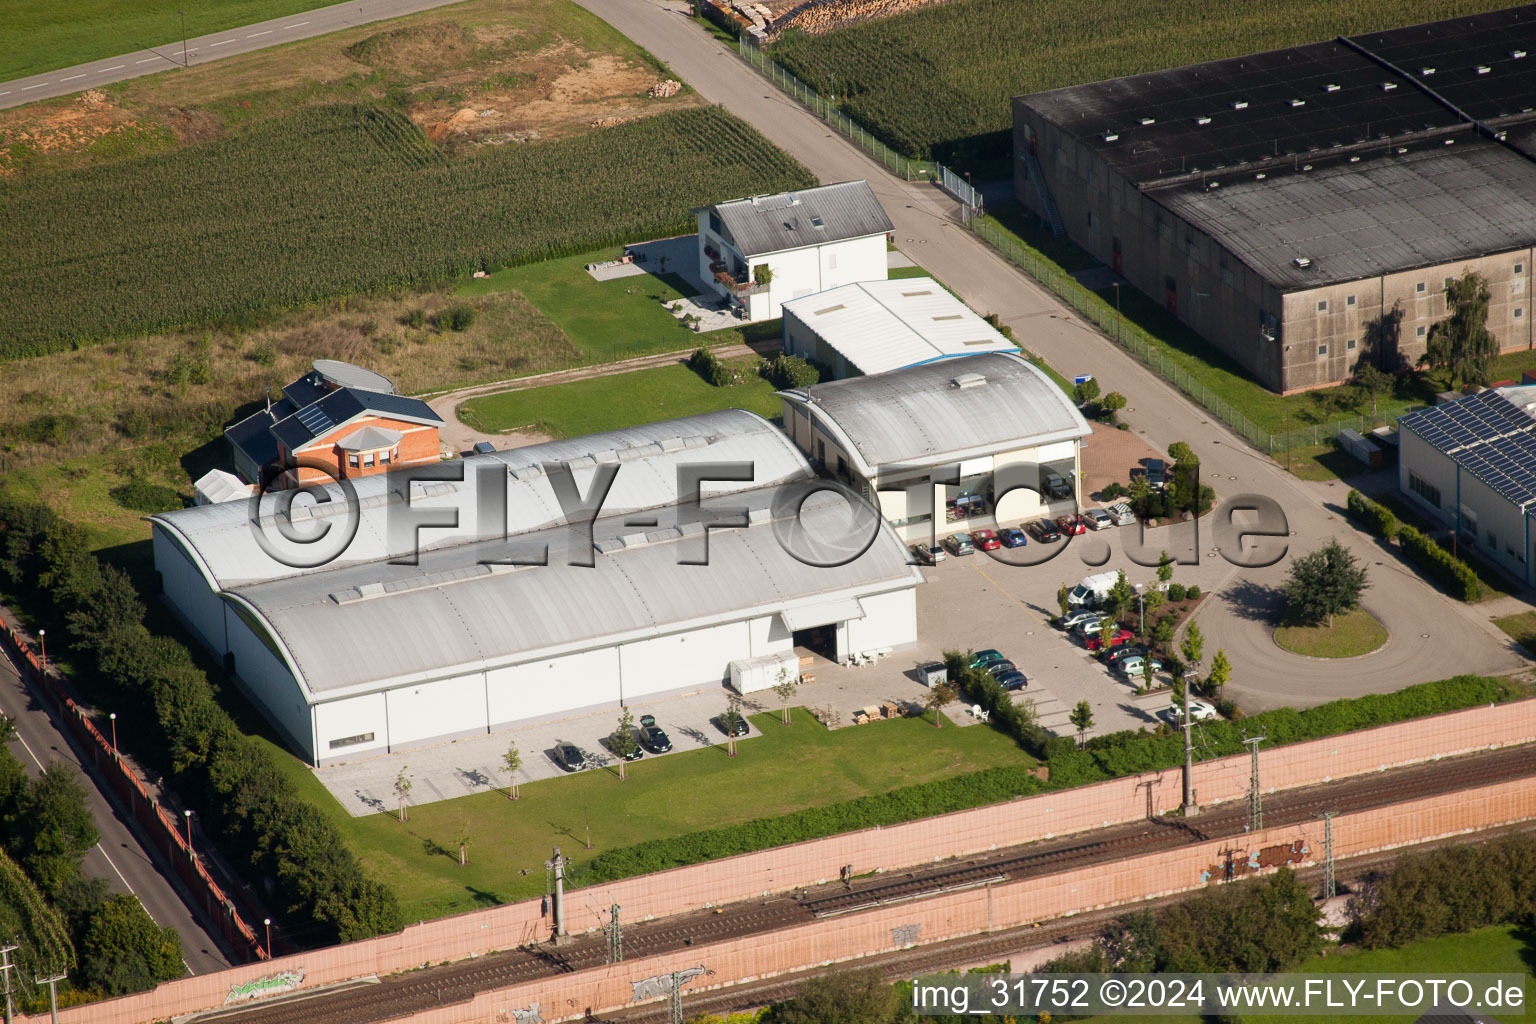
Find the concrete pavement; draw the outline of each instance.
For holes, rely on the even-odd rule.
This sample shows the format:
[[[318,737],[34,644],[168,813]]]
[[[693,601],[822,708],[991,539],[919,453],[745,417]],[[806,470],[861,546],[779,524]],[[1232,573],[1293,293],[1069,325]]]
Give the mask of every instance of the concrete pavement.
[[[354,0],[259,23],[152,46],[129,53],[0,83],[0,109],[73,93],[178,67],[207,63],[217,59],[447,5],[459,0]],[[124,44],[141,41],[124,39]],[[197,31],[195,23],[188,30]]]
[[[1529,664],[1477,609],[1452,600],[1409,572],[1341,518],[1345,488],[1330,502],[1243,442],[959,225],[957,205],[933,185],[903,183],[765,80],[687,18],[687,5],[666,0],[575,0],[668,64],[703,96],[742,117],[826,181],[867,178],[894,223],[897,246],[981,313],[996,312],[1013,328],[1022,345],[1067,375],[1090,368],[1105,390],[1122,391],[1131,401],[1122,417],[1152,445],[1164,449],[1175,440],[1187,440],[1201,459],[1205,479],[1223,496],[1257,492],[1277,501],[1290,519],[1291,551],[1305,554],[1335,535],[1370,567],[1373,583],[1364,603],[1393,633],[1383,650],[1341,666],[1288,654],[1269,641],[1271,624],[1263,613],[1285,575],[1288,561],[1257,571],[1223,565],[1222,591],[1198,615],[1209,651],[1224,647],[1236,666],[1229,692],[1247,708],[1320,703],[1341,696],[1390,691],[1412,683],[1467,672],[1505,673]],[[1198,557],[1214,557],[1205,525]]]
[[[81,782],[101,838],[84,859],[81,870],[89,877],[105,878],[113,892],[136,894],[156,924],[173,926],[182,940],[183,958],[191,973],[202,974],[231,965],[211,935],[201,926],[170,881],[163,876],[131,827],[119,816],[83,768],[76,753],[62,733],[56,729],[46,708],[24,683],[7,654],[0,654],[0,711],[14,720],[21,750],[17,752],[29,774],[35,778],[48,763],[66,761],[82,773]]]

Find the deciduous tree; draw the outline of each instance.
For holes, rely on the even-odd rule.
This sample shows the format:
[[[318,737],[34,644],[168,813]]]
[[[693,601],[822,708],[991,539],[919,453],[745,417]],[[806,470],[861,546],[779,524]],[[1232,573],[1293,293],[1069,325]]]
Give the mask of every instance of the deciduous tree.
[[[1420,359],[1421,365],[1446,368],[1452,389],[1463,383],[1488,384],[1492,362],[1498,351],[1498,343],[1487,328],[1487,316],[1490,297],[1486,280],[1469,268],[1451,282],[1446,292],[1447,317],[1429,328],[1426,351]]]
[[[953,683],[945,682],[931,685],[925,699],[926,706],[933,712],[935,728],[941,727],[943,719],[939,709],[956,699],[958,695],[958,689]]]
[[[1079,749],[1085,745],[1086,732],[1093,726],[1093,714],[1091,702],[1083,700],[1076,704],[1069,716],[1069,721],[1077,729]]]
[[[627,758],[635,753],[639,745],[635,735],[635,723],[633,713],[625,704],[621,709],[616,728],[609,740],[610,748],[617,758],[620,781],[627,780]]]
[[[502,763],[509,780],[508,794],[509,800],[516,800],[520,797],[519,789],[520,785],[518,773],[523,763],[519,748],[513,743],[502,757]]]
[[[1320,549],[1295,559],[1291,565],[1285,590],[1290,614],[1297,622],[1313,624],[1325,621],[1331,629],[1334,615],[1351,609],[1357,605],[1361,594],[1367,585],[1367,570],[1358,564],[1355,555],[1334,539]]]
[[[782,724],[787,725],[791,724],[790,710],[789,705],[795,694],[798,686],[798,679],[791,677],[787,669],[781,666],[777,674],[773,691],[781,703],[781,718]]]
[[[407,801],[413,785],[412,778],[407,775],[407,766],[402,766],[397,775],[394,785],[394,791],[397,797],[398,807],[397,817],[400,822],[408,821]]]

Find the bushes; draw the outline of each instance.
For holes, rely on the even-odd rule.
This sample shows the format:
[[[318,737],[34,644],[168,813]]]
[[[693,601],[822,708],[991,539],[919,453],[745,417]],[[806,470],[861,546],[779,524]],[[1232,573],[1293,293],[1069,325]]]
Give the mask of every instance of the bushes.
[[[182,508],[184,504],[180,495],[174,488],[138,479],[134,479],[128,483],[111,489],[109,493],[113,500],[125,508],[149,514],[165,512]]]
[[[1376,536],[1389,541],[1397,535],[1399,527],[1396,517],[1392,511],[1383,505],[1366,497],[1352,488],[1347,497],[1347,509],[1350,514]]]
[[[708,383],[716,387],[730,386],[736,382],[735,374],[709,349],[701,346],[690,357],[687,365]]]
[[[101,564],[89,550],[83,532],[44,507],[0,500],[0,568],[15,588],[36,586],[68,622],[67,640],[77,653],[91,656],[97,682],[144,724],[133,731],[141,759],[167,774],[192,805],[201,809],[207,835],[217,837],[223,854],[241,866],[246,877],[271,880],[270,902],[298,941],[317,946],[358,939],[400,928],[395,894],[365,876],[361,866],[321,811],[300,799],[263,746],[241,732],[227,712],[216,702],[212,685],[182,644],[144,628],[144,610],[125,574]]]
[[[784,390],[809,387],[819,382],[822,375],[818,368],[801,357],[785,355],[781,353],[770,360],[766,360],[759,366],[759,374],[777,389]]]
[[[1197,600],[1201,595],[1201,588],[1197,585],[1192,584],[1187,587],[1185,594],[1188,600]]]
[[[476,317],[476,310],[464,304],[455,304],[437,315],[436,324],[441,329],[457,332],[462,332],[468,329],[473,323]]]
[[[1396,536],[1403,555],[1427,575],[1444,585],[1453,595],[1464,601],[1473,601],[1482,597],[1482,583],[1466,563],[1455,558],[1441,546],[1419,530],[1406,524],[1398,527]]]
[[[969,667],[970,656],[953,650],[944,651],[943,657],[950,681],[957,685],[962,695],[988,713],[993,726],[1011,737],[1032,756],[1042,760],[1048,757],[1050,734],[1037,723],[1032,716],[1013,703],[1011,698],[988,672]]]
[[[1170,582],[1168,587],[1167,594],[1168,600],[1173,601],[1181,601],[1185,599],[1187,595],[1187,589],[1182,583],[1174,582]]]
[[[1460,845],[1401,856],[1385,877],[1369,883],[1351,903],[1350,912],[1355,919],[1350,936],[1368,948],[1393,947],[1447,933],[1459,933],[1486,926],[1507,923],[1530,923],[1536,915],[1536,834],[1518,833],[1479,844]]]

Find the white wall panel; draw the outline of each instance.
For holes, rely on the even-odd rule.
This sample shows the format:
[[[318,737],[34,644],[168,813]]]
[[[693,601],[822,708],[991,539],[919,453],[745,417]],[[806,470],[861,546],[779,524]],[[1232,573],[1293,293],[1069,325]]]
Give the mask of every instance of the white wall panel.
[[[575,709],[617,703],[619,699],[618,672],[619,660],[616,648],[607,648],[547,660],[491,670],[487,674],[487,690],[492,728],[524,720],[560,714]]]
[[[859,598],[865,614],[862,619],[850,620],[847,625],[848,635],[848,650],[857,653],[886,647],[898,648],[915,644],[917,638],[916,594],[915,587]]]
[[[211,590],[205,577],[180,545],[156,525],[152,534],[155,566],[161,577],[163,594],[207,647],[222,657],[226,650],[222,600]]]
[[[747,656],[751,648],[747,623],[740,622],[624,644],[620,649],[624,699],[630,701],[645,695],[673,690],[690,685],[724,681],[727,676],[729,661]]]
[[[792,634],[785,626],[779,616],[775,614],[752,619],[747,623],[750,637],[750,657],[756,657],[792,649],[793,644]]]
[[[234,658],[235,673],[248,691],[310,759],[324,755],[326,750],[315,751],[311,711],[302,689],[283,660],[276,655],[263,639],[255,634],[235,607],[217,598],[209,598],[225,608],[230,652]]]
[[[407,684],[388,691],[387,699],[390,727],[390,743],[392,748],[425,740],[488,729],[484,673],[476,673],[420,684]]]
[[[340,760],[351,760],[367,754],[385,752],[388,742],[388,728],[385,696],[380,692],[318,704],[313,708],[320,763],[329,763]],[[369,741],[337,747],[331,746],[331,741],[364,735],[372,733],[373,738]]]

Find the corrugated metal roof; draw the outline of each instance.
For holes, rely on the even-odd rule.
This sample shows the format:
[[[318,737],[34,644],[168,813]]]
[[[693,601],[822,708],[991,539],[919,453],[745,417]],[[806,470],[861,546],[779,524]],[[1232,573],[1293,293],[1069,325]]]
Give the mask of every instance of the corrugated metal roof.
[[[719,216],[729,241],[746,257],[761,255],[836,241],[891,232],[894,227],[866,181],[858,180],[826,185],[800,191],[753,197],[721,203],[711,208]]]
[[[950,357],[1002,351],[1018,351],[1018,347],[930,277],[850,284],[782,304],[786,316],[796,316],[863,374],[874,374]]]
[[[1416,411],[1400,417],[1400,425],[1444,453],[1505,498],[1522,508],[1536,501],[1536,418],[1531,411],[1536,407],[1536,385],[1490,389],[1443,404]]]
[[[660,511],[656,540],[643,540],[618,515],[601,518],[593,528],[599,550],[593,567],[571,566],[562,559],[564,528],[518,537],[518,546],[550,545],[549,565],[494,569],[477,563],[503,553],[499,543],[464,544],[423,554],[418,567],[375,562],[237,588],[234,595],[259,611],[280,637],[313,692],[329,697],[554,656],[563,653],[710,624],[913,586],[923,578],[892,531],[882,521],[872,546],[844,566],[821,567],[798,560],[778,540],[776,522],[759,514],[747,528],[709,530],[707,565],[678,564],[701,553],[700,537],[675,533],[675,507]],[[848,515],[841,497],[820,493],[804,503],[797,520],[808,532],[846,530]],[[772,488],[733,494],[717,504],[767,509],[777,494]]]
[[[414,484],[411,509],[456,513],[459,527],[422,530],[422,547],[443,548],[501,534],[501,523],[480,524],[481,484],[493,481],[505,487],[505,531],[511,536],[565,522],[544,463],[571,462],[578,489],[588,495],[598,464],[616,462],[620,467],[603,506],[608,513],[631,512],[668,506],[678,501],[679,471],[682,467],[741,461],[754,466],[753,482],[710,482],[705,493],[718,493],[808,478],[811,474],[803,457],[783,433],[754,413],[726,410],[599,434],[496,452],[430,468],[463,471],[463,483]],[[295,568],[273,557],[258,542],[249,501],[179,510],[150,517],[151,521],[182,539],[223,590],[323,570]],[[405,556],[418,548],[413,536],[387,537],[390,505],[400,514],[402,479],[422,479],[424,467],[351,480],[361,510],[354,533],[326,567],[379,561]],[[334,484],[322,489],[331,502],[315,507],[308,498],[295,500],[292,528],[312,531],[334,522],[338,539],[346,526],[344,491]],[[262,502],[263,535],[277,544],[272,519],[279,498],[269,494]],[[279,550],[312,557],[331,551],[323,545],[291,545]]]
[[[1270,171],[1263,181],[1250,175],[1211,176],[1220,186],[1206,189],[1195,183],[1154,189],[1147,193],[1174,213],[1204,230],[1266,280],[1283,290],[1303,289],[1526,248],[1536,241],[1536,165],[1498,144],[1461,131],[1449,147],[1441,140],[1410,147],[1408,153],[1378,152],[1353,163],[1338,157],[1313,162],[1311,170]],[[1293,261],[1302,256],[1312,261],[1310,267],[1298,268]]]
[[[780,392],[787,400],[803,406],[847,441],[861,475],[872,477],[880,467],[939,464],[1089,435],[1092,430],[1071,401],[1043,372],[1016,354],[995,353],[944,360],[881,374],[822,383],[801,391]],[[956,386],[956,378],[979,377],[981,381],[967,380],[968,386]]]

